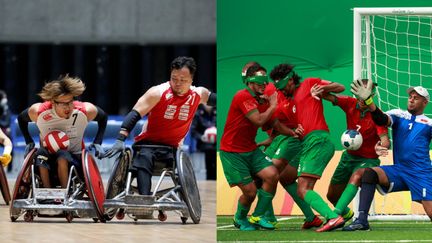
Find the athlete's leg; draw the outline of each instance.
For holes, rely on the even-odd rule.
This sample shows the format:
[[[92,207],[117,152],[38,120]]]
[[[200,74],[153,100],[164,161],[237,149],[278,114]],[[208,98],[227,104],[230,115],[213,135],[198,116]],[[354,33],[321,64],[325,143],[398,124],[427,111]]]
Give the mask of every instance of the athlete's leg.
[[[63,157],[59,157],[57,160],[57,171],[60,184],[62,188],[66,188],[67,187],[68,179],[68,173],[69,163],[67,159]]]
[[[425,200],[421,201],[421,202],[426,213],[431,220],[432,222],[432,201],[426,201]]]

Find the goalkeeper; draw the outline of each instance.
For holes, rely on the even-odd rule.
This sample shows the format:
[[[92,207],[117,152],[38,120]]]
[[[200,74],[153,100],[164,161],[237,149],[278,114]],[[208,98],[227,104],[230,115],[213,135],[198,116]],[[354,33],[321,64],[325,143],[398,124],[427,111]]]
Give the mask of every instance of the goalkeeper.
[[[422,204],[427,215],[432,219],[432,166],[429,151],[429,147],[432,136],[432,120],[423,114],[425,108],[430,100],[429,92],[422,86],[411,87],[406,91],[409,95],[408,99],[407,110],[395,109],[383,113],[374,103],[371,94],[373,82],[369,79],[366,87],[356,80],[351,85],[351,92],[368,105],[372,115],[373,121],[378,125],[392,126],[393,144],[393,165],[375,167],[366,169],[362,177],[359,208],[359,217],[348,226],[344,227],[345,231],[369,230],[368,214],[376,187],[382,193],[386,193],[402,191],[410,191],[412,200]]]

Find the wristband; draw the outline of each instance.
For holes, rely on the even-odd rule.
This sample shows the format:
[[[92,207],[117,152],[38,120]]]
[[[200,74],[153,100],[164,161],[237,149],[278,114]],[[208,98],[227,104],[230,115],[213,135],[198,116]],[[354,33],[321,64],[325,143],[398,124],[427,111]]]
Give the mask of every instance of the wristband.
[[[366,105],[369,105],[373,103],[373,97],[372,96],[368,96],[370,97],[366,99],[365,102]]]

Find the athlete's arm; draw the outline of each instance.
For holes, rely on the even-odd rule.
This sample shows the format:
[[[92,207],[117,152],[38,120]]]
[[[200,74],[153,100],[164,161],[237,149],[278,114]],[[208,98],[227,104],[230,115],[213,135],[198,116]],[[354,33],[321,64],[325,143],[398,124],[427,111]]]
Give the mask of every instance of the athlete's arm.
[[[85,107],[87,112],[87,116],[88,120],[93,120],[97,122],[98,124],[98,130],[94,139],[93,143],[96,144],[102,144],[103,137],[107,124],[108,117],[106,113],[99,107],[92,104],[93,103],[85,102]]]
[[[216,106],[216,93],[214,93],[210,92],[207,88],[201,86],[196,88],[197,93],[199,94],[201,98],[200,103],[209,105],[210,106]]]
[[[294,130],[281,123],[279,120],[276,120],[274,124],[273,123],[273,128],[280,134],[288,136],[297,137],[298,137],[298,133],[297,135]]]
[[[37,112],[39,108],[40,104],[41,103],[36,103],[19,114],[17,118],[20,129],[25,139],[26,144],[34,143],[34,142],[29,132],[28,127],[28,123],[37,120]]]
[[[271,117],[276,109],[277,105],[277,92],[274,92],[269,98],[270,105],[268,109],[265,112],[261,113],[256,109],[251,112],[249,112],[246,116],[252,123],[258,127],[260,127],[264,125]]]
[[[139,98],[137,102],[134,106],[132,110],[128,113],[123,122],[121,126],[120,135],[127,137],[136,124],[140,119],[151,111],[155,105],[159,102],[161,98],[161,94],[158,88],[156,86],[151,88],[143,95]]]
[[[345,90],[345,86],[341,84],[335,82],[331,82],[329,81],[323,80],[324,82],[328,82],[330,83],[322,86],[323,89],[323,93],[327,93],[331,92],[336,93],[340,93],[344,91]]]

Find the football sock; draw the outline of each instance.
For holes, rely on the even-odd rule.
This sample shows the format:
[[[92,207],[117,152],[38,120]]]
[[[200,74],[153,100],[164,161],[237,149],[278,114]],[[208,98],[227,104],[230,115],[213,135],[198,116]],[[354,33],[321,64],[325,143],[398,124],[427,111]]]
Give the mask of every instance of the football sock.
[[[362,177],[362,181],[360,193],[359,211],[359,215],[358,219],[363,222],[367,222],[368,213],[373,199],[376,187],[376,185],[378,182],[378,176],[376,172],[371,169],[367,168],[364,173]]]
[[[264,215],[267,220],[272,221],[272,222],[277,221],[277,220],[274,214],[274,211],[272,203],[270,203]]]
[[[307,222],[311,222],[314,219],[315,215],[311,208],[309,204],[308,204],[298,196],[297,191],[297,182],[294,182],[294,183],[287,185],[284,187],[285,189],[293,199],[294,201],[299,207],[303,213],[305,217]]]
[[[260,217],[264,215],[267,209],[272,202],[272,200],[274,196],[275,195],[271,193],[264,190],[260,188],[259,190],[258,188],[257,195],[258,199],[255,210],[252,215],[256,217],[256,216]]]
[[[303,200],[307,203],[321,215],[327,219],[330,219],[338,217],[338,216],[339,215],[332,211],[325,201],[321,198],[319,194],[312,190],[308,190]]]
[[[338,201],[335,207],[334,212],[340,215],[344,215],[343,214],[348,212],[349,211],[348,204],[352,201],[355,196],[357,192],[358,188],[356,185],[348,183],[346,187]]]
[[[235,217],[238,219],[243,219],[247,218],[247,215],[250,209],[250,207],[247,207],[241,204],[240,201],[238,201],[237,210],[235,214]]]

